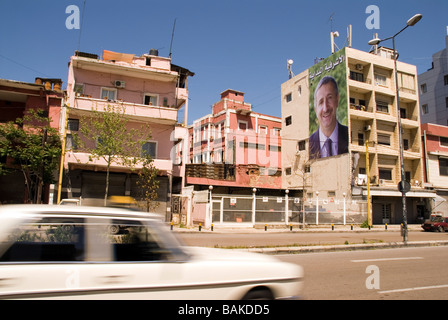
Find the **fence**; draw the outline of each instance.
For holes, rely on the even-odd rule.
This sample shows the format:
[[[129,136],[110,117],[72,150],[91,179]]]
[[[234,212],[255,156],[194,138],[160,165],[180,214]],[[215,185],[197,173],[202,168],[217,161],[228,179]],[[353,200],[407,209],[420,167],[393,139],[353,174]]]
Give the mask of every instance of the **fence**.
[[[211,223],[215,224],[230,225],[280,224],[328,224],[360,224],[367,219],[367,202],[363,200],[343,199],[322,199],[318,198],[306,199],[285,196],[281,197],[246,195],[225,195],[211,194],[212,204],[210,211],[210,192],[199,191],[187,196],[173,196],[174,205],[173,210],[174,222],[179,222],[188,226],[201,223],[204,227],[209,227]]]

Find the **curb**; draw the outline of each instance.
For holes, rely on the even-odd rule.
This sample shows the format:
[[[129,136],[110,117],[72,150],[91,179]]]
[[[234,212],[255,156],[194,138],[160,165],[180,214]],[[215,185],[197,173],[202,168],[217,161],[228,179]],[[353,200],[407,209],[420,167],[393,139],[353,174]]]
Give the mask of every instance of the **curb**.
[[[287,254],[313,253],[320,252],[331,252],[348,251],[361,250],[384,249],[393,248],[416,247],[439,246],[448,246],[448,240],[435,240],[433,241],[408,241],[407,243],[401,242],[380,243],[364,244],[333,245],[323,246],[318,245],[314,246],[290,247],[262,248],[234,249],[240,251],[256,253],[268,254],[272,255]]]

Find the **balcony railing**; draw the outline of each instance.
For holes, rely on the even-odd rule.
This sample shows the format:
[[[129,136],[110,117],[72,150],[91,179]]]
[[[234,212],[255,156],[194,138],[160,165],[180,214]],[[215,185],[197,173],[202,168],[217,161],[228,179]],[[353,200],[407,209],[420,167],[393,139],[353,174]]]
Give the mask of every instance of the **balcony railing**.
[[[203,178],[207,179],[218,180],[235,181],[235,165],[227,164],[186,164],[186,176],[189,177]]]

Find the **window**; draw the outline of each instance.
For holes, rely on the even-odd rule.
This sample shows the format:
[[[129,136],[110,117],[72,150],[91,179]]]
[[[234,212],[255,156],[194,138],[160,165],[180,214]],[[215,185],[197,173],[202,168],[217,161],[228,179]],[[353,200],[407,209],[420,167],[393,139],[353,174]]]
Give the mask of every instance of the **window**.
[[[448,176],[448,158],[439,158],[439,172],[441,176]]]
[[[358,133],[358,145],[360,146],[364,146],[365,142],[364,141],[364,134],[362,133]]]
[[[286,95],[285,94],[285,98],[286,102],[291,102],[292,100],[292,94],[290,93]]]
[[[150,105],[157,106],[158,104],[158,95],[152,94],[145,94],[144,99],[144,104],[146,105]]]
[[[376,85],[381,86],[387,86],[387,77],[383,75],[377,74],[375,74],[374,77],[375,77],[375,81]]]
[[[377,101],[376,104],[376,110],[379,112],[389,113],[389,107],[388,103],[379,101]]]
[[[12,245],[4,252],[0,258],[0,262],[50,262],[73,261],[83,261],[85,253],[84,224],[84,219],[72,218],[67,223],[67,218],[61,218],[53,217],[43,219],[34,223],[22,225],[10,237],[12,241]]]
[[[378,140],[378,144],[383,145],[391,146],[390,145],[390,135],[384,134],[378,134],[377,136]]]
[[[292,174],[292,170],[291,167],[287,167],[289,168],[285,168],[285,175],[290,176]]]
[[[153,231],[147,226],[140,225],[140,222],[135,221],[117,220],[111,220],[112,224],[118,232],[117,234],[105,234],[105,239],[107,239],[112,246],[113,261],[152,261],[169,260],[171,256],[171,251],[167,248],[161,248]]]
[[[404,108],[400,108],[400,116],[402,119],[406,119],[407,117],[407,110]]]
[[[429,113],[428,104],[424,104],[423,106],[422,104],[422,114],[427,114]]]
[[[405,150],[409,150],[409,140],[407,139],[403,139],[403,149]]]
[[[273,128],[273,136],[280,136],[281,130],[280,128]]]
[[[440,145],[446,147],[448,147],[448,137],[439,137]]]
[[[299,141],[298,144],[298,149],[299,151],[303,151],[306,150],[306,140],[301,140],[303,141]]]
[[[268,127],[263,125],[260,125],[259,128],[259,133],[263,135],[267,135],[268,131]]]
[[[285,118],[285,125],[288,126],[292,124],[292,116],[289,116]]]
[[[247,121],[243,121],[239,120],[238,123],[238,129],[243,131],[247,131],[248,127],[248,123]]]
[[[78,96],[84,94],[84,84],[78,83],[80,84],[75,84],[74,89],[75,95]]]
[[[380,168],[379,171],[379,179],[388,180],[392,180],[392,169],[382,168]]]
[[[358,72],[350,71],[350,79],[353,80],[360,82],[364,82],[364,76],[363,74]]]
[[[427,92],[427,87],[426,83],[422,84],[421,84],[420,88],[420,92],[423,94]]]
[[[117,99],[117,90],[112,88],[102,88],[101,91],[101,98],[104,99],[108,100],[112,100],[112,101]]]
[[[385,220],[389,220],[390,222],[391,216],[391,210],[392,206],[389,202],[388,204],[381,204],[382,210],[382,219]]]
[[[74,137],[72,134],[67,134],[66,137],[66,148],[67,150],[71,150],[76,151],[78,148],[78,146]]]
[[[79,129],[79,119],[73,119],[69,118],[68,120],[68,124],[66,125],[68,125],[67,129],[71,131],[78,131]]]
[[[448,108],[448,97],[446,97],[445,100],[446,104],[446,108]]]
[[[447,86],[448,84],[448,75],[444,75],[444,85]]]
[[[141,156],[144,157],[148,155],[153,159],[156,159],[157,157],[157,142],[147,142],[142,145]]]

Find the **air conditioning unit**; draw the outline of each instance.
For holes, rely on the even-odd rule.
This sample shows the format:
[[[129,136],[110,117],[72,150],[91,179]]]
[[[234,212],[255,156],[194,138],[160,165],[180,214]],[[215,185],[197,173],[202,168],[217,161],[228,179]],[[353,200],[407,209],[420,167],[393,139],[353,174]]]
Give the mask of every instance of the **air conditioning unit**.
[[[115,82],[114,80],[114,84],[116,88],[125,88],[125,82],[120,80],[116,80]]]
[[[379,179],[379,185],[382,186],[385,184],[385,180],[383,179]]]
[[[368,125],[364,127],[364,131],[371,131],[371,125]]]

